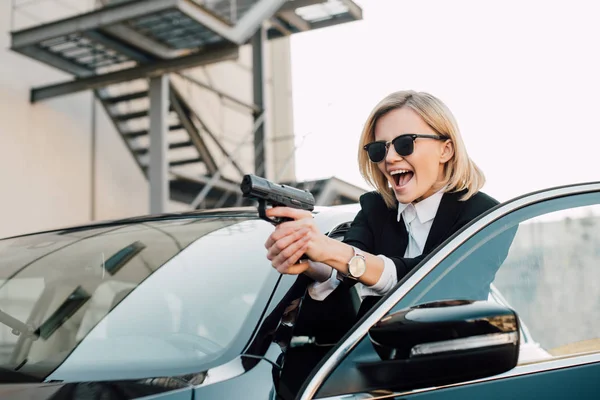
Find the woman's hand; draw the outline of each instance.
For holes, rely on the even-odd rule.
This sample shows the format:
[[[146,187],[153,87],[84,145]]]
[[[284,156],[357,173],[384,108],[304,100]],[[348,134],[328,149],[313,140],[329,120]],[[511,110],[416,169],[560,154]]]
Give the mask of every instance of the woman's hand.
[[[267,217],[285,217],[293,219],[293,221],[287,221],[278,225],[266,241],[265,246],[268,251],[267,257],[271,262],[273,267],[277,269],[280,273],[291,274],[300,274],[305,272],[311,265],[307,262],[298,262],[304,253],[313,261],[319,261],[324,251],[327,237],[319,232],[311,213],[309,211],[296,209],[287,207],[275,207],[266,210]]]
[[[347,244],[328,237],[320,232],[310,212],[303,210],[285,207],[275,207],[266,210],[266,216],[271,217],[285,217],[293,220],[278,224],[264,245],[268,249],[267,257],[271,262],[273,267],[283,274],[300,274],[304,273],[310,277],[321,282],[331,277],[332,268],[343,274],[348,274],[348,262],[354,254],[354,249]],[[385,267],[384,260],[378,256],[362,251],[366,259],[367,268],[365,272],[358,280],[363,284],[371,287],[379,282]],[[299,262],[300,258],[304,253],[315,263]]]

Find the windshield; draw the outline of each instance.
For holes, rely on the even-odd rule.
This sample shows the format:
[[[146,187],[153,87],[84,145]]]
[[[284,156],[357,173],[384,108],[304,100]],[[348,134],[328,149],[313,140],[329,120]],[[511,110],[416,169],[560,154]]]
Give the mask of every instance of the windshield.
[[[264,253],[264,241],[273,227],[264,221],[239,217],[193,217],[59,231],[0,240],[0,368],[14,370],[48,380],[88,380],[158,376],[201,371],[202,366],[220,356],[231,346],[249,315],[269,278],[275,275]]]

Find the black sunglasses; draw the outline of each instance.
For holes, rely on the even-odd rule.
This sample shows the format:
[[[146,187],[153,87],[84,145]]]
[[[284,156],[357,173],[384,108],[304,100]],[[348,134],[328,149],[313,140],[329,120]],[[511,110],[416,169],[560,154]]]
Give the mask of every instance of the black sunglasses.
[[[375,163],[378,163],[384,160],[387,154],[390,144],[394,144],[394,148],[398,155],[403,156],[407,156],[413,153],[414,149],[414,142],[416,138],[428,138],[440,140],[444,140],[448,138],[436,135],[420,134],[403,134],[388,142],[384,141],[376,141],[369,143],[363,147],[367,152],[370,160]]]

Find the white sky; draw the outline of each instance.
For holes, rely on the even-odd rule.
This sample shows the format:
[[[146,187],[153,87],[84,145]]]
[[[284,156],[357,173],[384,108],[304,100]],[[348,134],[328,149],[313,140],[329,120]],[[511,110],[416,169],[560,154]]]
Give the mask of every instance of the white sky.
[[[297,175],[299,180],[336,176],[369,190],[359,173],[356,159],[359,134],[365,119],[374,105],[389,92],[404,89],[428,91],[445,102],[456,116],[469,153],[486,174],[487,182],[483,191],[502,201],[540,188],[576,182],[599,180],[600,117],[600,2],[593,0],[504,0],[500,1],[462,0],[355,0],[363,9],[365,20],[295,35],[292,40],[295,127],[298,138]]]

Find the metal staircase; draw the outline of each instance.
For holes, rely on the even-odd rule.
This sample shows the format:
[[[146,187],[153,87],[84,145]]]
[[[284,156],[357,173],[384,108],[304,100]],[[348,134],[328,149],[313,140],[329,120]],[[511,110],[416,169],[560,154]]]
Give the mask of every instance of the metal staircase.
[[[93,91],[152,187],[159,184],[149,168],[167,169],[169,198],[200,208],[240,205],[239,180],[244,173],[256,173],[251,166],[239,166],[172,83],[168,85],[168,114],[165,121],[160,119],[160,132],[167,137],[166,165],[151,167],[150,139],[152,106],[150,99],[150,81],[193,67],[237,59],[239,46],[251,43],[254,51],[254,104],[249,105],[255,120],[255,157],[262,157],[264,112],[262,101],[262,41],[360,19],[363,11],[351,0],[102,0],[104,6],[87,13],[12,32],[11,50],[74,75],[72,80],[31,89],[31,102],[86,90]],[[237,176],[224,176],[222,159],[233,166]]]
[[[218,165],[206,142],[210,140],[220,152],[220,158],[227,158],[238,172],[240,177],[244,174],[243,170],[219,142],[185,100],[175,86],[170,83],[170,101],[168,123],[168,156],[170,176],[169,184],[171,199],[190,204],[190,186],[194,186],[195,193],[199,192],[206,184],[209,178],[217,173]],[[95,94],[138,165],[144,175],[148,174],[150,140],[149,135],[149,97],[148,82],[143,80],[128,83],[124,85],[96,90]],[[236,184],[226,178],[221,178],[210,193],[198,207],[209,208],[215,207],[225,192],[237,190]],[[218,204],[222,206],[230,206],[238,204],[239,200],[237,194]]]

